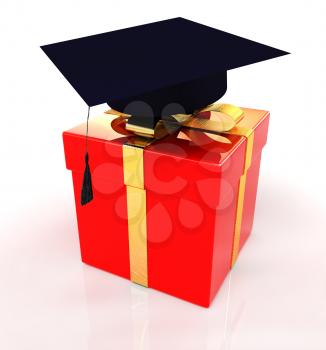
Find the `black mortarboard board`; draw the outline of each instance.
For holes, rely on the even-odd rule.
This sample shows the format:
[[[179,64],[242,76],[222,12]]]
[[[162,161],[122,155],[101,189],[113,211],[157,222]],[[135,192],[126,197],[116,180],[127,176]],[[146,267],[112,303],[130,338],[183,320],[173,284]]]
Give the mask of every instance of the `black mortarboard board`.
[[[93,106],[107,102],[112,108],[135,116],[132,120],[140,126],[152,128],[161,116],[179,113],[189,113],[214,102],[223,96],[227,88],[227,71],[236,68],[287,54],[286,52],[182,18],[174,18],[167,20],[67,41],[43,46],[42,49],[89,106]]]

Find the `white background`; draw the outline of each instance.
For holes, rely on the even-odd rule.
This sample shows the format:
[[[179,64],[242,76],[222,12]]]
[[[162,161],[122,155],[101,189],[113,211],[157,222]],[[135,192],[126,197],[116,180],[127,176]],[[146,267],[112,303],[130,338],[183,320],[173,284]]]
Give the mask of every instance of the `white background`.
[[[325,162],[326,114],[325,33],[326,3],[322,1],[184,1],[74,1],[0,0],[0,119],[0,349],[27,349],[97,349],[317,349],[326,349],[326,217]],[[240,106],[271,110],[269,140],[263,155],[254,230],[230,277],[225,282],[210,309],[204,309],[158,292],[137,287],[128,281],[83,265],[80,261],[71,177],[65,168],[61,132],[85,120],[87,107],[40,49],[40,45],[168,18],[181,16],[292,52],[290,55],[231,71],[228,78],[228,91],[223,100]],[[91,113],[104,110],[106,106],[98,106]],[[197,49],[209,54],[210,47]],[[126,46],[125,54],[133,55]]]

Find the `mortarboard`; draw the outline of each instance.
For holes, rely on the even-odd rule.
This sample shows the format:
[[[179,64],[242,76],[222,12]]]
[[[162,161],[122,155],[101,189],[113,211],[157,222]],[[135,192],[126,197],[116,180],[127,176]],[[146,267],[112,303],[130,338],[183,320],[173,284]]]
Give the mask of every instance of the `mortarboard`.
[[[180,113],[191,113],[214,102],[223,96],[227,88],[227,71],[233,69],[288,54],[283,51],[222,31],[180,17],[162,21],[66,41],[42,46],[41,48],[88,105],[92,106],[107,103],[114,109],[132,115],[127,123],[154,129],[156,122],[163,117]],[[88,168],[89,178],[85,180],[91,186],[90,174]],[[88,165],[88,155],[86,151],[86,169]]]
[[[286,52],[182,18],[171,19],[115,31],[47,45],[41,47],[46,54],[89,106],[107,103],[114,109],[136,116],[138,123],[151,128],[162,116],[180,113],[190,113],[216,101],[223,96],[227,88],[227,71],[233,69],[287,54]]]

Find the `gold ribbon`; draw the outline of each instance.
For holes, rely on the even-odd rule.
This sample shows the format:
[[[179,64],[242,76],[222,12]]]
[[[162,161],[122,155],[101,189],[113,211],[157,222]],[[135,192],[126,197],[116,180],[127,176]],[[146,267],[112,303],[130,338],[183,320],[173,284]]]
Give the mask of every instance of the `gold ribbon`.
[[[243,213],[244,202],[245,190],[246,186],[247,172],[250,167],[252,161],[252,157],[254,141],[254,134],[253,129],[247,128],[241,127],[243,128],[236,128],[228,133],[232,134],[246,137],[247,141],[246,145],[245,160],[243,173],[240,178],[239,185],[237,201],[236,217],[234,229],[234,234],[232,254],[231,267],[233,267],[237,259],[239,252],[240,244],[241,228]]]
[[[130,278],[133,282],[148,287],[147,262],[147,236],[146,213],[146,191],[144,185],[144,175],[143,158],[144,148],[156,140],[181,131],[191,138],[195,136],[188,131],[192,129],[205,134],[214,141],[225,143],[230,143],[229,139],[223,135],[231,134],[242,136],[247,138],[244,170],[239,182],[232,254],[231,267],[235,263],[239,252],[240,238],[246,182],[247,171],[251,165],[254,137],[253,129],[237,126],[243,115],[243,111],[238,107],[228,104],[213,104],[192,114],[177,114],[161,120],[157,123],[155,129],[151,129],[137,126],[128,122],[132,116],[113,110],[106,113],[117,115],[111,125],[114,130],[124,135],[132,136],[123,146],[124,183],[126,186],[129,242],[130,272]]]
[[[220,134],[232,130],[243,115],[243,111],[238,107],[228,104],[212,104],[191,114],[177,114],[166,117],[158,121],[154,129],[143,127],[130,123],[133,120],[131,115],[122,113],[111,109],[108,113],[119,116],[115,119],[114,119],[111,125],[114,130],[124,135],[137,135],[142,138],[137,139],[133,142],[142,142],[143,138],[157,140],[162,138],[168,135],[175,134],[179,131],[185,132],[190,129],[193,129],[205,134],[215,141],[226,143],[231,143],[228,139]]]
[[[147,270],[147,237],[146,214],[146,192],[144,187],[143,156],[144,149],[140,147],[135,147],[129,144],[123,144],[124,183],[126,186],[127,208],[128,226],[129,251],[130,263],[130,279],[136,283],[148,287]]]

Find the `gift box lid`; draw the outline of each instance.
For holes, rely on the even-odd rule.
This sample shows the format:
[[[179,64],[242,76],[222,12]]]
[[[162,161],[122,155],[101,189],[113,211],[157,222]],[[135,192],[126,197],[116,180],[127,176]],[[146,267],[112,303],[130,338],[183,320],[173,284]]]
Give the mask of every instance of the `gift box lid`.
[[[145,179],[146,177],[146,165],[153,164],[160,158],[163,163],[170,158],[176,161],[171,164],[177,167],[186,165],[195,171],[200,166],[216,176],[226,176],[230,182],[236,182],[244,171],[246,144],[246,137],[230,134],[225,136],[232,142],[225,144],[203,140],[202,144],[195,143],[178,135],[171,135],[155,142],[145,148],[144,153]],[[89,152],[91,156],[89,161],[93,179],[100,176],[104,181],[123,182],[122,145],[127,142],[128,138],[118,133],[111,128],[111,122],[118,116],[105,113],[89,120]],[[66,164],[68,169],[82,173],[84,169],[85,133],[86,123],[77,126],[63,133]],[[254,143],[252,157],[253,161],[260,153],[266,142],[269,116],[267,111],[243,108],[244,115],[235,128],[253,129],[254,135]],[[106,171],[97,171],[102,168],[106,166]]]

